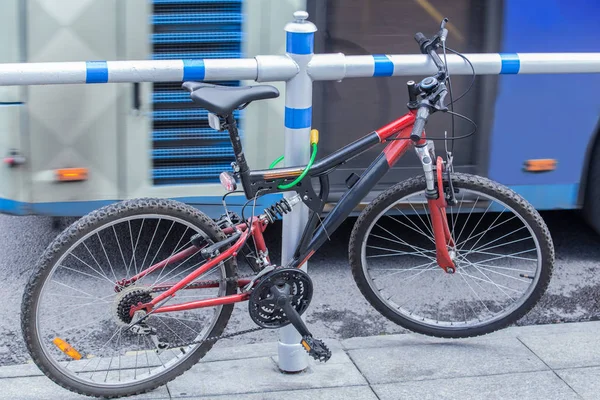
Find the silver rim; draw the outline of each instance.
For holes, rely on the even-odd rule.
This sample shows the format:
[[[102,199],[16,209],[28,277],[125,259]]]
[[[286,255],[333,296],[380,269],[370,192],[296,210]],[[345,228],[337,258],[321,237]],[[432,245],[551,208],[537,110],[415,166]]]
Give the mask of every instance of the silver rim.
[[[485,326],[506,317],[516,310],[530,297],[538,282],[542,264],[542,255],[538,240],[529,224],[512,208],[497,199],[476,190],[461,188],[456,197],[459,204],[447,208],[449,227],[456,245],[449,248],[457,268],[455,274],[447,274],[437,264],[433,235],[425,197],[423,191],[408,195],[389,206],[377,216],[367,230],[361,245],[362,270],[372,291],[388,309],[403,318],[427,327],[449,330],[457,330]]]
[[[149,337],[136,335],[125,330],[126,325],[118,316],[118,305],[126,294],[137,288],[153,288],[160,284],[177,282],[202,264],[198,256],[192,256],[178,262],[170,262],[167,266],[148,275],[120,293],[114,292],[115,281],[131,276],[189,246],[191,235],[202,232],[192,223],[168,215],[144,214],[124,218],[105,224],[89,233],[73,244],[55,264],[43,285],[35,312],[36,329],[40,347],[51,364],[69,378],[92,387],[124,387],[147,382],[167,373],[186,360],[199,345],[163,351],[159,356],[154,350],[155,346]],[[204,339],[214,327],[222,310],[222,306],[162,314],[153,314],[146,322],[158,330],[158,337],[173,343],[184,343]],[[193,300],[224,295],[226,288],[224,283],[217,288],[180,290],[167,304],[171,305]],[[53,342],[56,337],[64,340],[82,355],[81,360],[75,360],[62,352]],[[220,264],[199,278],[203,280],[220,279],[226,277],[225,266]]]

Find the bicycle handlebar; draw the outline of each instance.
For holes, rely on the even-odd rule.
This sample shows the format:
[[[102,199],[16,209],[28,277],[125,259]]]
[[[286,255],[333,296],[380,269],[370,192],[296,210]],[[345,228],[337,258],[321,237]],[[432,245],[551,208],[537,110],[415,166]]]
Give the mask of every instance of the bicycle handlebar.
[[[417,111],[417,115],[411,134],[410,138],[415,142],[420,140],[425,127],[425,125],[429,116],[430,112],[429,106],[425,105],[421,105]]]
[[[414,36],[415,41],[418,43],[422,54],[428,54],[432,59],[434,63],[438,69],[438,72],[443,73],[445,72],[445,67],[442,61],[436,51],[437,46],[433,44],[436,43],[435,39],[431,40],[426,38],[424,34],[418,31]]]

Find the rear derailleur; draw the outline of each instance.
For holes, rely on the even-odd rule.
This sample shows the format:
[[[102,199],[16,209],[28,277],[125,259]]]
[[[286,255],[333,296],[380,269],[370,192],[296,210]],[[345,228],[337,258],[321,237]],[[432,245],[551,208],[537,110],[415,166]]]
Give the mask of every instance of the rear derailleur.
[[[128,329],[129,331],[135,334],[145,336],[149,336],[155,346],[155,351],[158,355],[169,347],[169,343],[162,339],[158,339],[156,328],[151,327],[143,322],[132,324]]]
[[[291,324],[295,327],[302,337],[301,344],[311,357],[322,362],[328,361],[332,354],[324,342],[313,337],[301,317],[308,307],[312,298],[313,290],[312,282],[308,274],[297,268],[282,268],[276,269],[262,277],[253,290],[249,299],[249,312],[252,319],[259,326],[270,329],[275,329]]]

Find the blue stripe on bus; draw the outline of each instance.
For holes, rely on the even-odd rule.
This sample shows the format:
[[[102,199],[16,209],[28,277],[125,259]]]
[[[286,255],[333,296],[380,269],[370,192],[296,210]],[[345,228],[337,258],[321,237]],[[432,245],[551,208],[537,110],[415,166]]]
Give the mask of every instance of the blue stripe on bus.
[[[500,74],[518,74],[520,69],[520,60],[517,53],[500,53],[501,61],[501,69]]]
[[[535,209],[540,210],[569,209],[575,209],[579,207],[577,200],[578,198],[579,184],[575,183],[571,184],[551,184],[517,185],[508,186],[527,200]]]
[[[392,76],[394,71],[394,65],[387,55],[381,54],[373,55],[374,63],[374,70],[373,77],[382,76]]]
[[[285,127],[295,129],[310,128],[311,124],[312,112],[312,106],[304,109],[298,109],[287,107],[285,107]]]
[[[44,215],[66,217],[79,217],[97,209],[121,201],[119,200],[101,200],[58,202],[30,203],[23,202],[2,198],[0,198],[0,212],[15,215]],[[208,215],[212,218],[217,218],[223,213],[223,207],[221,203],[221,196],[194,196],[192,197],[172,197],[172,199],[194,206]],[[227,202],[232,211],[240,212],[242,205],[246,203],[246,198],[243,196],[228,196]],[[257,207],[262,208],[270,205],[281,198],[281,194],[267,194],[259,198],[257,202]]]
[[[203,60],[183,60],[184,67],[183,74],[183,81],[196,80],[203,80],[205,76],[205,66]]]
[[[86,61],[86,83],[108,83],[108,69],[106,61]]]
[[[286,32],[286,52],[293,54],[299,54],[301,55],[312,54],[314,50],[314,33],[306,33]]]

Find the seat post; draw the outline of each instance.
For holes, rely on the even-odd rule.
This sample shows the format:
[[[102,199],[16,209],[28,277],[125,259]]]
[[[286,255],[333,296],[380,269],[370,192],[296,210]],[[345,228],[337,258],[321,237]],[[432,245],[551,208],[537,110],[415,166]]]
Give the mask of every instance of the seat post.
[[[246,196],[248,197],[248,191],[245,189],[250,187],[249,174],[249,168],[243,152],[243,149],[236,122],[233,114],[228,114],[230,115],[224,116],[225,120],[230,139],[236,159],[236,162],[239,168],[239,173]]]

